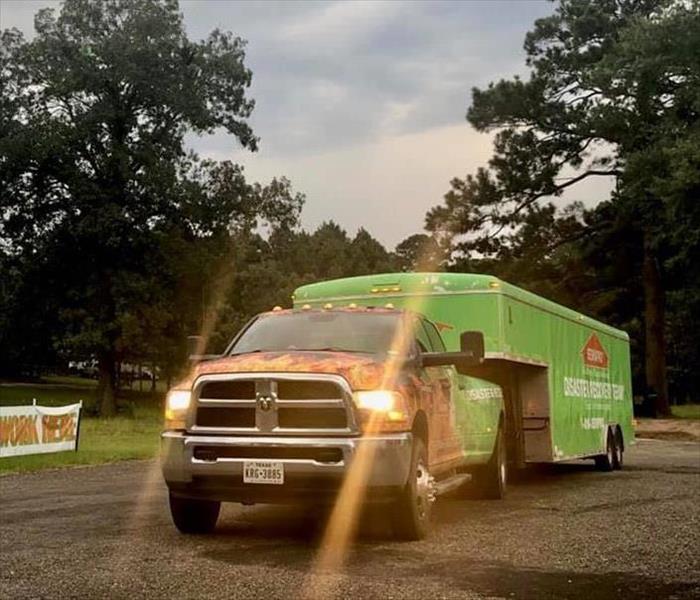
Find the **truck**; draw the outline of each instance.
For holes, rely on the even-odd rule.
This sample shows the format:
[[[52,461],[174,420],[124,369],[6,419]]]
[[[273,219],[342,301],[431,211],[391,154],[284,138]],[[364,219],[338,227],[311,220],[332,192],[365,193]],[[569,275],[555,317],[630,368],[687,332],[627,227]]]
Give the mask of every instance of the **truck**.
[[[215,528],[221,503],[333,503],[354,470],[362,469],[362,501],[385,505],[397,538],[420,539],[429,532],[432,504],[440,494],[467,489],[485,498],[499,499],[505,494],[510,472],[530,464],[591,458],[602,472],[622,468],[625,449],[634,442],[629,338],[624,332],[489,275],[457,273],[390,273],[332,280],[302,286],[294,292],[292,309],[277,308],[254,317],[235,337],[221,356],[202,361],[167,395],[161,459],[174,524],[183,533],[205,533]]]

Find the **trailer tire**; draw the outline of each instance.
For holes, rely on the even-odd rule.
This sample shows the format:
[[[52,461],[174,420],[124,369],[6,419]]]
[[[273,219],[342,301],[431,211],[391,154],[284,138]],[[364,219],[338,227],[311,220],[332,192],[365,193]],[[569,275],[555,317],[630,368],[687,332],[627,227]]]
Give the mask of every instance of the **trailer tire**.
[[[605,454],[597,455],[594,459],[596,468],[601,471],[606,472],[612,471],[614,467],[615,445],[615,439],[613,433],[608,429],[606,440],[606,450]]]
[[[413,441],[411,462],[408,481],[393,506],[391,517],[393,530],[395,537],[402,540],[411,541],[423,539],[428,534],[431,509],[434,498],[433,482],[428,470],[427,451],[423,440],[416,436]]]
[[[179,531],[186,534],[202,534],[209,533],[214,530],[219,515],[221,502],[216,501],[192,499],[175,496],[171,493],[169,496],[169,502],[172,520]]]
[[[613,466],[613,470],[620,470],[623,468],[624,460],[624,444],[623,440],[622,433],[619,427],[616,427],[614,434],[614,443]]]
[[[504,428],[500,425],[497,433],[496,442],[492,455],[487,465],[477,473],[476,482],[482,497],[486,499],[501,499],[505,496],[507,484],[507,461],[506,446]]]

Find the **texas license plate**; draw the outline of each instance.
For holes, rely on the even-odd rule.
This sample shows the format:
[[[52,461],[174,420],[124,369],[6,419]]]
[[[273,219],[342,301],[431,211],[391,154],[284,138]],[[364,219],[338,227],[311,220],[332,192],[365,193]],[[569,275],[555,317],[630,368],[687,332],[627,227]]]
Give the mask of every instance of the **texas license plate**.
[[[282,462],[270,461],[260,460],[262,461],[244,461],[243,474],[243,483],[282,485],[284,482],[284,466]]]

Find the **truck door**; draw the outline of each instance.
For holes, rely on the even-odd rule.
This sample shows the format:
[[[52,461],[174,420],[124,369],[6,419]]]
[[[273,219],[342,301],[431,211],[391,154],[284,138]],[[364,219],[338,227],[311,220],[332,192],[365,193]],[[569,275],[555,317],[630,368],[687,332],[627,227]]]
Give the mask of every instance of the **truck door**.
[[[429,451],[431,464],[444,464],[461,461],[463,454],[461,443],[461,434],[458,428],[455,397],[458,392],[456,384],[456,370],[450,366],[422,368],[421,378],[423,385],[422,393],[426,401],[424,404],[429,424]],[[444,352],[445,348],[434,326],[424,318],[416,318],[414,324],[416,344],[421,352]]]
[[[495,440],[501,404],[500,389],[490,383],[461,375],[452,367],[447,367],[450,385],[455,424],[454,429],[457,436],[457,442],[467,462],[483,462],[484,456],[490,456]],[[445,352],[445,346],[435,325],[426,319],[423,323],[435,351]]]

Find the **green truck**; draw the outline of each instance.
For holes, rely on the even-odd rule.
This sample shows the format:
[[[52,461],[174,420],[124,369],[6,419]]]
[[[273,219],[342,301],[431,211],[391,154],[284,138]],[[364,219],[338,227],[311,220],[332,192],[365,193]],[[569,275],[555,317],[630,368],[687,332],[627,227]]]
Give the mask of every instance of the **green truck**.
[[[628,335],[620,331],[488,275],[441,273],[389,273],[307,284],[294,292],[292,310],[275,309],[257,316],[236,336],[222,356],[201,362],[167,397],[162,463],[174,522],[182,532],[203,532],[214,528],[221,502],[332,502],[361,463],[364,500],[387,503],[397,536],[416,540],[428,532],[431,505],[437,495],[469,485],[488,498],[502,498],[510,469],[528,464],[590,458],[603,471],[622,468],[624,449],[634,441]]]

